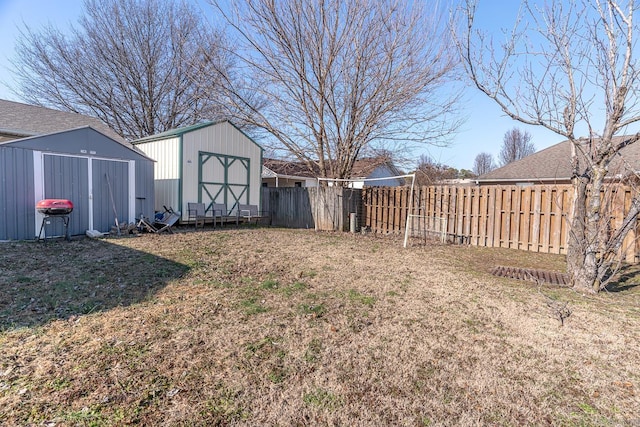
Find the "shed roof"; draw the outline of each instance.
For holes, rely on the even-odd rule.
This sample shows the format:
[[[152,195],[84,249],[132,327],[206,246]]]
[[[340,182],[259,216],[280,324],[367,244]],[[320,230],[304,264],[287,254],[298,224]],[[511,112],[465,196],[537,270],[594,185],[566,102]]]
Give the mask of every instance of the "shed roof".
[[[177,137],[181,137],[185,134],[211,126],[214,126],[226,123],[235,129],[259,148],[262,153],[263,151],[263,147],[232,122],[230,120],[224,119],[216,122],[212,121],[205,122],[184,127],[173,129],[157,134],[131,141],[134,147],[140,144],[156,141]]]
[[[566,140],[499,168],[478,177],[477,181],[486,183],[502,181],[530,181],[534,182],[547,181],[570,180],[572,175],[571,156],[571,142]],[[615,174],[623,174],[627,172],[640,170],[640,143],[634,143],[623,148],[618,155],[612,161],[608,170]],[[578,161],[583,164],[585,160],[583,156]],[[619,136],[618,141],[626,136]]]
[[[66,130],[89,126],[115,140],[124,142],[124,139],[100,120],[96,118],[76,113],[62,111],[44,107],[0,99],[0,132],[20,138],[33,136],[50,134]]]
[[[122,139],[123,138],[116,139],[90,126],[84,126],[76,128],[41,135],[37,135],[6,141],[0,141],[0,147],[5,146],[10,146],[27,147],[33,142],[46,137],[54,137],[49,139],[56,147],[62,142],[64,145],[65,141],[56,141],[56,136],[68,133],[78,133],[84,131],[88,132],[85,134],[88,138],[92,131],[98,133],[102,138],[106,138],[106,140],[110,140],[128,150],[133,152],[139,156],[141,156],[148,160],[155,162],[155,160],[149,157],[143,152]]]
[[[172,129],[164,132],[152,135],[142,138],[135,140],[131,143],[136,144],[164,139],[172,137],[181,136],[187,133],[203,128],[217,124],[222,122],[215,122],[209,121],[184,127]]]

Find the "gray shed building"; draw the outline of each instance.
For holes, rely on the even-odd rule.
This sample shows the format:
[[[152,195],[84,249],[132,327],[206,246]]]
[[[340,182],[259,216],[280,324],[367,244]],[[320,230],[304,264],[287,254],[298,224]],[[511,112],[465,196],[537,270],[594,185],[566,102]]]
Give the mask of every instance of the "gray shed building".
[[[36,203],[43,199],[67,199],[73,202],[74,209],[70,216],[70,235],[84,234],[89,229],[107,232],[115,222],[114,205],[119,222],[132,222],[141,214],[152,217],[154,213],[154,203],[153,160],[123,141],[106,135],[88,126],[74,129],[0,142],[0,240],[17,240],[32,239],[38,236],[43,217],[35,208]],[[62,222],[52,221],[44,228],[47,236],[63,235]],[[110,183],[113,200],[112,205],[107,175]]]

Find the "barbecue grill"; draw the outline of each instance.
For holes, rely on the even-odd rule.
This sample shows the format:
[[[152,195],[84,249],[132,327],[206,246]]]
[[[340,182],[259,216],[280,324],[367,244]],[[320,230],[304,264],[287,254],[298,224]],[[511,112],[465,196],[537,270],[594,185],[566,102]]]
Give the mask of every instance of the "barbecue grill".
[[[45,215],[55,216],[56,215],[67,215],[72,212],[73,208],[73,204],[71,201],[64,199],[45,199],[40,201],[36,205],[36,209],[41,213]]]
[[[73,211],[73,204],[70,200],[62,199],[46,199],[39,201],[36,205],[36,210],[40,213],[44,215],[38,237],[38,240],[42,240],[42,234],[45,224],[50,224],[52,218],[58,218],[63,222],[65,239],[70,241],[69,228],[70,213]]]

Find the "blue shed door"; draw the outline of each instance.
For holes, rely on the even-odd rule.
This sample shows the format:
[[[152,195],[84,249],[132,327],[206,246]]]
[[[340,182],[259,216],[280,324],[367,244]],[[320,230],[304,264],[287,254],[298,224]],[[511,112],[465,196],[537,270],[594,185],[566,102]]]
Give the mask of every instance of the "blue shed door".
[[[43,159],[44,175],[44,199],[68,199],[75,205],[70,217],[69,231],[71,235],[85,234],[89,224],[89,193],[88,170],[88,159],[84,158],[53,155],[44,155]],[[47,236],[60,236],[64,235],[62,220],[50,219],[44,230]]]
[[[129,175],[130,162],[126,161],[87,158],[44,153],[43,158],[43,176],[39,178],[43,181],[43,194],[45,199],[69,199],[74,205],[74,209],[70,216],[69,231],[71,235],[83,235],[89,228],[102,232],[108,232],[115,223],[114,205],[119,223],[127,223],[132,215],[129,209],[134,189],[130,188]],[[48,220],[43,232],[46,237],[60,236],[64,235],[63,222],[54,218]],[[41,225],[38,221],[36,225],[36,235]],[[111,183],[111,195],[108,189]],[[109,184],[106,180],[109,175]]]

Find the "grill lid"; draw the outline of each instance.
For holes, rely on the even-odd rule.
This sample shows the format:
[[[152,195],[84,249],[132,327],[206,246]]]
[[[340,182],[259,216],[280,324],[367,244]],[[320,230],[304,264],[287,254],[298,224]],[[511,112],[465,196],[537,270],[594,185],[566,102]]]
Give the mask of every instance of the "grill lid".
[[[41,213],[47,215],[65,215],[70,213],[73,209],[73,204],[70,200],[62,199],[44,199],[39,201],[36,205],[36,210]]]

